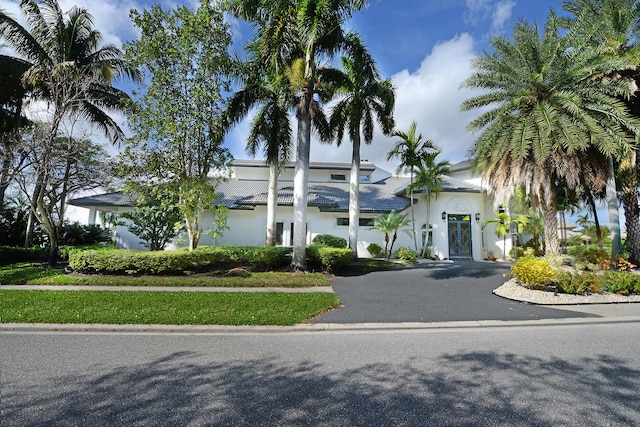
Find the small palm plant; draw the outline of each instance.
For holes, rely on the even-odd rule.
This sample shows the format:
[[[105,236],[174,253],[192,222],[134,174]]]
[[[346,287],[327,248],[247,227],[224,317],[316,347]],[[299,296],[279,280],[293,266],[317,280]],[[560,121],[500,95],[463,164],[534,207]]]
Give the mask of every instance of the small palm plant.
[[[511,222],[516,222],[518,226],[518,233],[522,233],[527,221],[526,217],[522,216],[522,215],[515,218],[510,217],[506,212],[495,212],[496,217],[492,219],[486,221],[486,224],[496,224],[496,228],[495,232],[498,237],[503,237],[503,260],[507,259],[506,258],[506,241],[507,235],[510,231],[510,226]]]
[[[374,224],[373,229],[378,230],[385,233],[385,245],[384,254],[385,258],[389,259],[391,255],[394,243],[397,239],[397,232],[400,228],[409,226],[411,223],[406,214],[401,214],[394,210],[393,210],[387,214],[384,214],[374,219]],[[389,246],[389,242],[391,242],[390,248]],[[393,234],[392,238],[389,237]]]

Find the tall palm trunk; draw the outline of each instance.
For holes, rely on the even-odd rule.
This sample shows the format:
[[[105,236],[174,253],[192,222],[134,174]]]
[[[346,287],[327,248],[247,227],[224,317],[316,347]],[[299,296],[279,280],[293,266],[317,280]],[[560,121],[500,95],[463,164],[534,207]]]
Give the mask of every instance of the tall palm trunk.
[[[410,193],[411,215],[412,233],[412,237],[415,251],[418,252],[416,237],[415,222],[414,206],[413,183],[413,178],[414,174],[413,167],[411,168],[410,177],[411,188]]]
[[[637,265],[640,264],[640,207],[638,203],[639,194],[638,187],[636,151],[631,152],[629,169],[625,174],[625,180],[622,191],[622,199],[625,216],[625,226],[627,234],[626,245],[626,249],[629,253],[629,261]]]
[[[552,195],[549,199],[549,201],[545,200],[545,197],[541,197],[540,200],[541,209],[544,223],[544,231],[546,255],[558,255],[560,254],[558,242],[558,231],[557,208],[555,195]]]
[[[350,176],[350,187],[349,210],[349,246],[352,250],[356,260],[358,256],[357,249],[358,240],[359,216],[359,187],[360,165],[360,137],[357,133],[352,140],[352,158]]]
[[[611,261],[615,260],[622,252],[622,248],[620,231],[619,210],[619,205],[617,196],[614,163],[613,165],[613,160],[610,156],[609,161],[610,177],[607,183],[606,190],[609,222],[612,235],[612,240]]]
[[[293,210],[294,218],[293,243],[292,269],[296,271],[306,271],[306,231],[308,196],[308,175],[310,152],[311,124],[310,104],[311,104],[312,91],[308,86],[302,96],[302,105],[297,112],[298,124],[296,158],[294,178]]]
[[[278,165],[276,161],[271,161],[269,164],[269,178],[267,202],[267,220],[266,229],[267,233],[266,240],[266,246],[276,246],[276,220],[277,198],[278,172]]]
[[[421,256],[423,258],[427,258],[427,253],[426,255],[428,245],[430,229],[431,204],[431,195],[429,190],[427,188],[426,193],[427,193],[425,202],[426,206],[426,214],[425,233],[422,251]]]

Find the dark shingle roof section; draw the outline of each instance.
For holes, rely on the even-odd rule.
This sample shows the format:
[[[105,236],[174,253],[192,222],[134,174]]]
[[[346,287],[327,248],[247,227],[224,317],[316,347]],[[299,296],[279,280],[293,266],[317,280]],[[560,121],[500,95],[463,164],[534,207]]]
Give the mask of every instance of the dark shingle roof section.
[[[267,205],[268,182],[264,181],[238,180],[230,180],[220,184],[216,190],[222,195],[221,201],[230,209],[252,209],[259,205]],[[404,210],[409,206],[410,202],[407,198],[396,195],[394,191],[397,187],[398,179],[392,179],[392,184],[384,180],[374,184],[360,183],[360,202],[361,212],[368,212],[373,213],[388,212],[394,209],[398,211]],[[349,203],[349,183],[309,183],[308,192],[308,205],[316,207],[323,211],[338,212],[347,212]],[[285,206],[293,206],[293,186],[291,181],[279,181],[278,186],[278,205]]]
[[[375,183],[360,183],[360,211],[367,213],[386,213],[392,210],[401,211],[409,207],[411,201],[406,196],[406,188],[409,183],[409,178],[391,177]],[[233,179],[219,183],[217,190],[221,197],[219,201],[229,209],[252,210],[257,206],[267,205],[268,181],[254,180]],[[324,212],[348,212],[349,200],[349,183],[316,182],[308,185],[308,206],[317,207]],[[136,196],[117,191],[93,196],[83,197],[71,200],[70,204],[83,207],[100,206],[123,207],[135,205]],[[443,191],[452,192],[482,192],[479,186],[444,176]],[[293,183],[289,181],[278,181],[278,206],[293,206]]]
[[[68,203],[72,205],[81,207],[100,206],[125,207],[134,205],[137,198],[135,195],[125,194],[122,190],[90,196],[82,197],[70,200]]]
[[[350,170],[351,167],[350,163],[326,162],[310,162],[309,169],[342,170]],[[232,161],[232,166],[245,167],[257,167],[264,168],[266,164],[264,160],[236,160],[238,159]],[[375,164],[366,161],[361,163],[360,170],[363,171],[373,171],[376,169]],[[287,162],[285,166],[287,168],[295,168],[295,162]]]

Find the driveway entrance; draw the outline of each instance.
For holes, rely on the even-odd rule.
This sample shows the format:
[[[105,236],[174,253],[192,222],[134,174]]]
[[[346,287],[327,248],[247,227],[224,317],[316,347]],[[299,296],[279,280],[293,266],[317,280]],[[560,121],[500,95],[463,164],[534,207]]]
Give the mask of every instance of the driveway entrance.
[[[504,283],[503,274],[509,271],[509,265],[500,263],[475,262],[467,260],[457,260],[453,262],[430,262],[384,271],[370,273],[359,276],[335,278],[332,282],[332,287],[345,306],[313,319],[311,323],[356,323],[427,322],[489,320],[529,320],[580,317],[599,317],[591,314],[549,308],[507,300],[492,294],[492,290]]]

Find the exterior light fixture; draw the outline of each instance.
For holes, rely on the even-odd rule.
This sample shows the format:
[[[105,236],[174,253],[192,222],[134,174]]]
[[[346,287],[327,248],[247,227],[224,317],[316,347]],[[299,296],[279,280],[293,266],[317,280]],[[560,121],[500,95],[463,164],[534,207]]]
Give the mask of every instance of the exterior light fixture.
[[[475,219],[477,223],[478,221],[479,223],[480,219],[481,216],[479,212],[475,214]]]
[[[447,219],[447,215],[446,211],[443,211],[441,215],[442,220],[445,221]]]
[[[498,212],[501,214],[505,213],[506,211],[504,207],[505,206],[500,205],[498,209]]]

